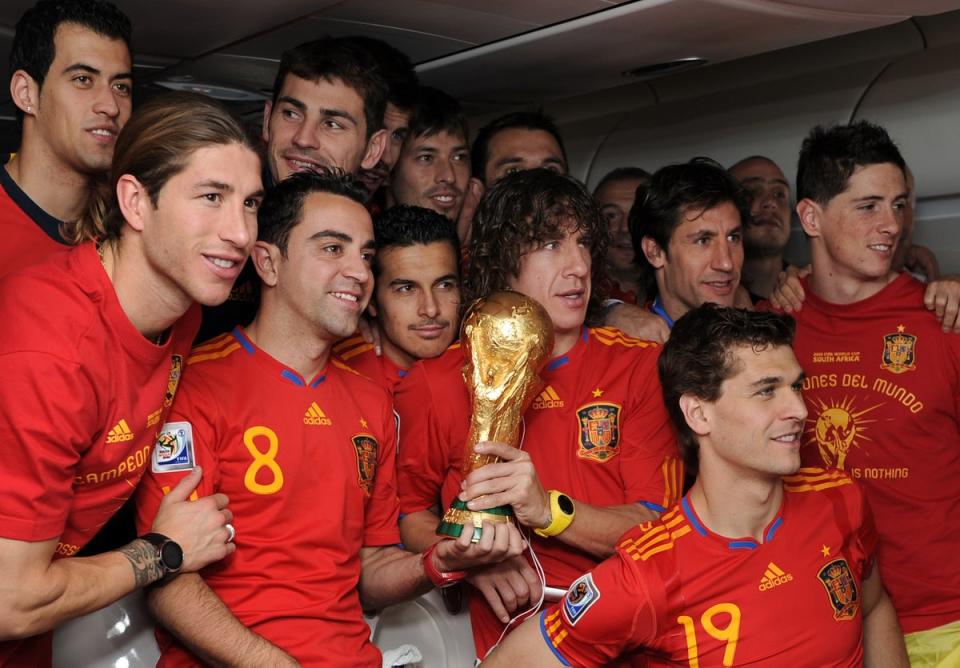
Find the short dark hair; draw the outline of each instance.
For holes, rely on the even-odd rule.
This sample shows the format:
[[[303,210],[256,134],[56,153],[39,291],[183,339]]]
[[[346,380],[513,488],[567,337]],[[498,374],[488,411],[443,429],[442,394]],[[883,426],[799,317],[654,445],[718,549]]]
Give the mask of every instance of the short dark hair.
[[[866,121],[859,121],[848,125],[816,126],[804,140],[800,152],[797,176],[797,200],[810,199],[825,207],[835,196],[846,190],[850,177],[857,168],[876,164],[891,163],[905,171],[905,162],[900,152],[883,127]]]
[[[679,403],[681,395],[692,395],[709,402],[719,399],[723,382],[740,371],[732,349],[738,346],[750,346],[755,352],[771,347],[792,346],[795,332],[795,320],[789,315],[724,307],[711,303],[704,304],[688,312],[676,321],[658,360],[658,368],[665,405],[678,435],[681,455],[689,473],[696,473],[699,461],[699,443],[686,421]]]
[[[348,41],[356,44],[370,53],[376,61],[388,85],[388,92],[387,101],[403,111],[411,111],[416,103],[419,82],[411,60],[406,54],[384,41],[366,36],[357,35],[343,38]]]
[[[750,208],[748,195],[739,183],[718,163],[710,158],[696,157],[685,163],[669,165],[657,170],[651,177],[649,183],[640,189],[628,217],[628,221],[634,247],[636,260],[642,266],[647,263],[641,246],[643,237],[651,237],[666,254],[674,230],[681,222],[682,215],[689,210],[708,210],[727,202],[735,204],[743,223],[748,221]]]
[[[506,114],[495,119],[480,129],[473,143],[471,151],[471,161],[473,174],[482,179],[489,156],[489,146],[492,139],[496,134],[504,130],[518,128],[518,129],[541,130],[550,134],[556,141],[560,149],[564,164],[568,163],[566,151],[559,130],[553,120],[548,116],[540,111],[524,111]]]
[[[626,166],[616,168],[604,175],[594,189],[594,196],[604,186],[609,183],[625,180],[640,180],[642,186],[649,182],[651,175],[649,172],[639,167]]]
[[[420,87],[410,123],[410,137],[432,136],[440,132],[446,132],[452,135],[463,137],[464,143],[469,141],[468,123],[465,112],[459,102],[454,98],[441,90],[430,87]]]
[[[532,247],[540,243],[561,238],[568,232],[569,220],[574,220],[574,229],[582,232],[592,260],[592,288],[588,310],[588,320],[596,322],[600,315],[602,299],[600,288],[605,278],[604,261],[610,237],[609,226],[602,221],[596,203],[583,184],[572,177],[541,168],[509,174],[492,186],[481,200],[474,218],[464,285],[466,303],[509,287],[509,278],[519,276],[522,256]]]
[[[395,205],[374,219],[374,234],[376,247],[378,251],[393,247],[407,247],[415,245],[426,245],[439,242],[450,244],[459,269],[460,245],[455,223],[445,216],[427,208],[407,205]],[[374,277],[380,275],[379,252],[373,263]]]
[[[101,0],[40,0],[20,17],[16,25],[9,58],[9,75],[19,70],[25,71],[41,89],[55,56],[55,34],[61,23],[76,24],[108,39],[122,40],[130,52],[132,29],[130,19],[112,3]],[[17,109],[17,118],[22,121],[23,112]]]
[[[367,139],[383,127],[383,119],[388,93],[388,83],[373,54],[367,49],[361,46],[352,38],[338,38],[326,37],[298,45],[283,53],[274,83],[272,101],[275,106],[287,76],[293,75],[316,83],[321,79],[328,81],[338,79],[357,92],[363,101]]]
[[[338,168],[322,168],[316,171],[309,170],[295,173],[277,183],[268,190],[258,211],[258,240],[276,245],[283,257],[287,256],[289,237],[292,229],[299,223],[302,216],[304,199],[309,195],[315,193],[325,193],[342,196],[365,206],[367,194],[361,183],[353,176]]]

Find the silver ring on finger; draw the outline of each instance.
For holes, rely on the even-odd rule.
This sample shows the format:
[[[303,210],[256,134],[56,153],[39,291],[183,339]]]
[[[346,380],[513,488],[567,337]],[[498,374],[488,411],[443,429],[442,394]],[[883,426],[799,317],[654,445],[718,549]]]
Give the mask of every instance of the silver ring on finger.
[[[228,543],[233,541],[236,535],[236,531],[234,527],[231,523],[227,523],[223,526],[228,532],[228,536],[226,542]]]

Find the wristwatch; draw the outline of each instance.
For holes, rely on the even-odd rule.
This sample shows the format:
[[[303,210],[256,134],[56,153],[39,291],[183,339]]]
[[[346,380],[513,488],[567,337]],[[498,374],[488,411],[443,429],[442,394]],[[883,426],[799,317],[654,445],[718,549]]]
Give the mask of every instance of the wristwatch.
[[[434,544],[421,554],[421,563],[425,574],[429,581],[437,588],[444,588],[449,587],[463,580],[467,575],[467,571],[454,571],[442,572],[437,569],[432,558],[434,552],[439,542]]]
[[[550,522],[545,528],[535,528],[534,530],[537,535],[545,538],[550,537],[557,536],[569,527],[573,520],[575,515],[575,507],[573,501],[566,495],[556,490],[548,491],[550,503]]]
[[[161,534],[155,533],[149,533],[139,537],[152,545],[156,551],[156,560],[163,571],[163,577],[160,581],[166,581],[173,575],[179,572],[183,564],[183,552],[178,543]]]

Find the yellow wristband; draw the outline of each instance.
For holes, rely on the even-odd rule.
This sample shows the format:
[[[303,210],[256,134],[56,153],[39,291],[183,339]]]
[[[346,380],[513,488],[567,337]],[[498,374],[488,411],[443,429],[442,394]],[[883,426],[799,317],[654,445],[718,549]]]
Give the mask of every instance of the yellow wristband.
[[[534,528],[536,534],[542,537],[552,537],[560,534],[567,529],[574,519],[575,515],[575,508],[572,500],[566,495],[556,490],[549,490],[551,520],[549,525],[544,528]]]

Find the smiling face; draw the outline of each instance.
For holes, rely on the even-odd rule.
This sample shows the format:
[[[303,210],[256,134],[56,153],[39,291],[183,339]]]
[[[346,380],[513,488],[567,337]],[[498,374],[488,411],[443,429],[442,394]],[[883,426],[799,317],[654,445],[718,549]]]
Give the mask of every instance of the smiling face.
[[[417,360],[436,357],[443,353],[456,337],[459,324],[460,286],[457,256],[451,243],[444,241],[383,248],[378,251],[377,261],[379,268],[375,289],[375,300],[369,305],[380,326],[384,353],[397,364],[406,368]]]
[[[55,55],[32,110],[27,114],[32,121],[25,123],[25,133],[30,132],[30,142],[59,164],[70,170],[83,175],[95,175],[109,170],[118,133],[130,117],[132,80],[130,54],[123,40],[106,38],[78,24],[64,23],[59,25],[54,35]]]
[[[374,250],[372,221],[364,206],[349,198],[328,193],[314,192],[304,198],[299,220],[289,233],[286,258],[275,252],[276,285],[271,288],[272,298],[298,321],[307,325],[324,339],[332,342],[355,333],[361,314],[369,302],[373,286],[371,267]]]
[[[398,162],[390,178],[390,188],[396,203],[429,208],[453,220],[457,219],[463,205],[464,195],[470,176],[469,148],[465,137],[445,131],[440,131],[433,134],[409,137],[404,145]]]
[[[739,345],[730,350],[734,358],[733,367],[739,369],[722,383],[719,398],[714,402],[700,401],[703,422],[690,424],[699,437],[701,470],[714,466],[721,466],[748,476],[776,477],[795,473],[800,465],[801,434],[807,410],[801,395],[803,373],[790,346],[768,346],[758,350],[751,346]]]
[[[142,217],[141,243],[148,265],[175,300],[185,303],[195,301],[205,305],[216,305],[225,301],[255,242],[257,230],[257,211],[262,195],[259,158],[251,149],[237,144],[207,146],[197,150],[190,156],[184,169],[170,178],[159,191],[155,208],[146,196],[141,199],[139,210]]]
[[[565,231],[560,238],[543,242],[527,250],[521,257],[518,275],[509,279],[509,287],[536,300],[545,308],[553,323],[555,337],[554,356],[567,352],[576,342],[585,321],[591,289],[591,272],[592,262],[589,246],[582,231],[576,230],[572,221],[563,227]]]
[[[826,207],[821,207],[807,200],[798,208],[805,231],[812,237],[812,248],[815,274],[866,283],[883,283],[889,278],[894,250],[903,230],[908,193],[903,171],[895,164],[884,163],[857,167],[848,180],[846,190],[830,200]]]
[[[655,269],[659,295],[668,314],[675,320],[691,309],[709,301],[724,306],[732,306],[739,281],[744,258],[741,217],[737,208],[732,202],[723,202],[710,209],[685,210],[680,212],[681,222],[673,231],[666,252],[659,248],[653,238],[645,237],[642,244],[647,259]]]
[[[548,132],[540,129],[520,128],[508,128],[497,132],[489,140],[487,161],[482,175],[485,185],[490,186],[508,174],[519,171],[537,168],[544,168],[563,174],[567,174],[567,167],[559,142]]]
[[[267,143],[268,162],[274,180],[282,180],[294,172],[311,169],[315,171],[322,167],[337,167],[349,173],[356,173],[362,166],[368,168],[376,164],[379,155],[374,156],[369,152],[363,100],[357,91],[339,79],[310,81],[288,73],[275,103],[267,102],[263,124],[263,138]]]
[[[776,164],[761,157],[740,163],[731,169],[731,175],[740,182],[751,198],[750,220],[746,222],[744,232],[745,244],[750,255],[767,256],[782,253],[788,243],[790,235],[790,188],[786,177]]]

